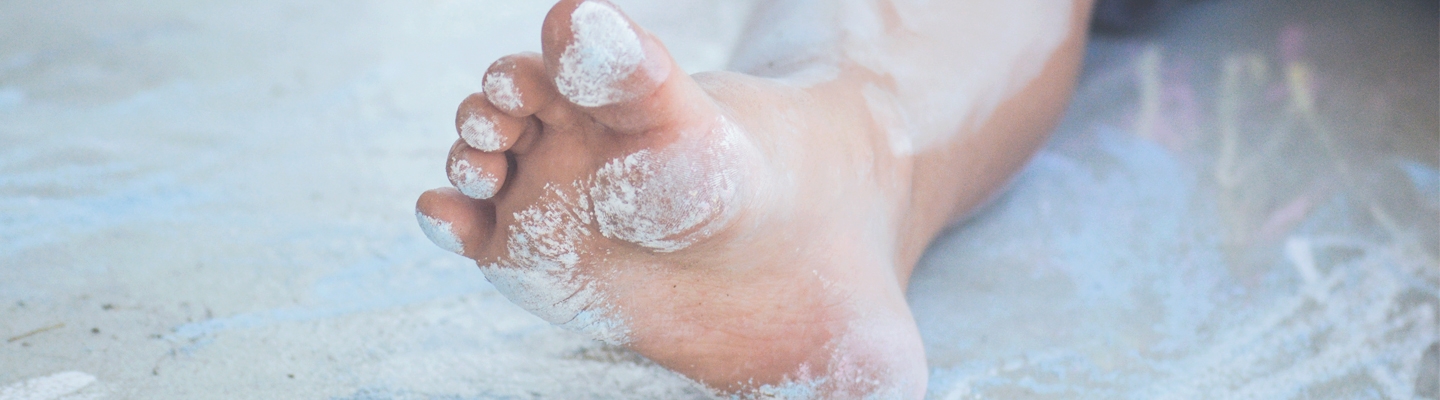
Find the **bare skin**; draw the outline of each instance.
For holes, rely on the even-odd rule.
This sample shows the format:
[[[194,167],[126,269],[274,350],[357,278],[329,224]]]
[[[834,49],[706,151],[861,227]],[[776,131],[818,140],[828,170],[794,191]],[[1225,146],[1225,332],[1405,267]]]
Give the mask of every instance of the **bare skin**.
[[[544,54],[524,53],[501,58],[487,72],[486,90],[462,101],[456,120],[463,137],[452,148],[447,170],[457,187],[429,190],[418,201],[417,214],[434,241],[478,262],[490,280],[513,301],[552,322],[628,348],[720,392],[750,396],[921,398],[928,374],[921,341],[903,295],[911,272],[926,247],[944,227],[991,199],[1044,141],[1067,102],[1081,58],[1089,2],[1076,3],[1054,50],[1034,62],[1043,64],[1035,78],[1008,93],[992,111],[957,126],[940,125],[944,138],[917,149],[898,149],[892,125],[864,93],[872,88],[926,87],[914,75],[892,74],[841,54],[818,62],[828,74],[805,82],[776,71],[720,72],[685,75],[658,40],[602,0],[564,0],[550,10],[543,31]],[[905,52],[893,57],[910,66],[944,70],[944,61],[987,56],[941,47],[907,60]],[[915,36],[915,46],[953,32],[923,30],[890,36],[886,47]],[[910,108],[904,100],[895,103],[912,118],[935,109]],[[965,7],[941,6],[931,12],[963,14]],[[898,19],[897,10],[881,8],[882,19]]]

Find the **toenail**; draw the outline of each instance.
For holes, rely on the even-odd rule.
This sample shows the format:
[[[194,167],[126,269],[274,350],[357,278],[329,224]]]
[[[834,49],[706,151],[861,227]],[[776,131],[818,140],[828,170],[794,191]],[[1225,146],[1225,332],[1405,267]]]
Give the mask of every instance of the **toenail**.
[[[504,141],[498,132],[495,122],[488,118],[471,112],[461,127],[461,137],[470,147],[483,151],[496,151],[502,148]]]
[[[483,86],[485,94],[492,104],[508,112],[513,112],[520,109],[523,105],[520,95],[515,85],[512,74],[504,72],[491,72],[485,76]]]
[[[492,174],[482,170],[462,158],[452,161],[449,173],[449,177],[459,191],[469,197],[476,199],[488,199],[494,196],[498,188],[498,178]]]
[[[454,232],[452,223],[435,218],[416,210],[416,217],[423,232],[431,241],[441,248],[454,253],[463,255],[463,245],[460,239]]]
[[[555,81],[559,91],[575,104],[586,107],[598,107],[626,100],[633,95],[620,87],[622,82],[634,72],[645,55],[637,36],[620,13],[607,5],[597,2],[583,2],[571,14],[573,41],[560,56],[560,67]]]

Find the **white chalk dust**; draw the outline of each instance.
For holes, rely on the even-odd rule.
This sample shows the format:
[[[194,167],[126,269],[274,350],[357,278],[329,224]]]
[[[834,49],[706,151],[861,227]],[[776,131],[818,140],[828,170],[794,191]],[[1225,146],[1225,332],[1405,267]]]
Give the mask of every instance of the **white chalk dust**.
[[[513,74],[503,72],[494,72],[486,75],[484,81],[484,91],[488,100],[496,106],[507,111],[512,111],[520,109],[523,105],[521,96],[514,82]]]
[[[470,147],[484,151],[497,151],[504,145],[504,138],[498,130],[495,122],[489,118],[478,114],[470,113],[461,125],[461,137]]]
[[[637,36],[619,12],[599,2],[583,2],[571,14],[573,42],[569,44],[559,58],[560,66],[555,82],[560,93],[575,104],[586,107],[598,107],[629,99],[633,95],[619,85],[634,72],[644,57],[644,52]]]
[[[453,223],[435,218],[416,210],[415,215],[423,233],[437,246],[448,251],[459,254],[463,251],[463,243],[453,230]]]
[[[492,173],[471,164],[467,160],[457,159],[452,161],[449,176],[457,189],[467,196],[476,199],[488,199],[494,196],[498,190],[499,178]]]
[[[0,388],[0,400],[58,400],[63,399],[70,400],[91,399],[98,398],[99,394],[92,393],[87,395],[72,395],[97,381],[94,376],[78,371],[66,371],[47,376],[27,380]]]

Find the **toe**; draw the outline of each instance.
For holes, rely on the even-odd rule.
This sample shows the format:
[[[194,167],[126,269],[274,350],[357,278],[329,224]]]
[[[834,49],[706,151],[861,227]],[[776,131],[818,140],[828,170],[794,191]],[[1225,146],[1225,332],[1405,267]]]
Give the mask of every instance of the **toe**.
[[[599,107],[635,99],[655,88],[652,84],[667,75],[669,66],[663,63],[646,62],[656,57],[647,57],[647,44],[654,42],[611,3],[601,0],[570,0],[561,2],[552,8],[544,23],[542,40],[547,68],[553,76],[558,91],[574,104],[584,107]]]
[[[557,90],[566,100],[589,113],[591,118],[619,133],[642,133],[691,122],[676,119],[700,115],[713,116],[718,112],[698,84],[677,65],[659,40],[625,16],[617,7],[605,0],[565,0],[554,6],[545,20],[542,37],[545,67]],[[696,110],[707,106],[711,109]]]
[[[490,203],[472,199],[451,188],[442,188],[425,191],[416,203],[416,214],[417,220],[424,233],[430,240],[443,249],[474,259],[481,259],[483,248],[490,238],[495,226],[495,216],[494,207]]]
[[[501,188],[505,180],[508,169],[508,161],[504,153],[482,152],[471,147],[463,141],[457,141],[452,147],[446,169],[449,180],[462,194],[474,199],[488,199],[494,196]]]
[[[483,87],[487,98],[496,108],[513,117],[526,117],[532,115],[549,104],[556,96],[555,87],[545,79],[544,62],[538,53],[520,53],[503,57],[492,64],[485,75]]]
[[[494,106],[482,92],[468,96],[461,104],[456,115],[456,127],[461,138],[472,147],[481,151],[496,152],[508,150],[532,124],[532,119],[513,117],[503,112]]]

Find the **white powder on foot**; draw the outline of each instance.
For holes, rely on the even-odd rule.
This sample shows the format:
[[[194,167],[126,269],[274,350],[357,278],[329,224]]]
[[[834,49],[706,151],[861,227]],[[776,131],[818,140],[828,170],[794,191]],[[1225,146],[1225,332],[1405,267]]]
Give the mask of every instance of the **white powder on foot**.
[[[461,255],[463,251],[463,245],[459,237],[455,234],[451,223],[427,215],[417,210],[416,217],[423,232],[431,241],[441,248]]]
[[[608,302],[599,287],[603,282],[588,274],[581,274],[582,268],[594,272],[593,257],[585,257],[581,242],[591,239],[589,227],[591,215],[583,184],[575,183],[569,192],[551,184],[545,185],[546,194],[528,208],[514,214],[515,222],[511,227],[507,247],[509,257],[505,264],[493,264],[481,268],[487,279],[511,301],[549,322],[612,344],[625,344],[628,340],[629,331],[619,314]]]
[[[485,151],[497,151],[504,145],[504,139],[497,130],[495,122],[486,117],[472,113],[466,119],[462,125],[461,130],[461,137],[467,144],[473,148]]]
[[[507,245],[508,257],[500,263],[480,267],[490,282],[512,302],[552,323],[612,344],[628,343],[630,331],[623,313],[608,300],[607,282],[603,257],[588,252],[588,243],[597,239],[592,233],[592,219],[602,235],[634,243],[662,252],[678,251],[712,234],[731,219],[739,171],[736,164],[744,135],[735,125],[720,117],[712,131],[699,135],[683,135],[697,140],[678,143],[659,151],[644,150],[610,161],[588,179],[571,183],[568,187],[546,184],[544,194],[527,208],[514,214]]]
[[[476,199],[488,199],[494,196],[498,189],[498,178],[493,174],[474,166],[464,159],[456,159],[451,164],[449,177],[459,191],[469,197]]]
[[[519,92],[514,83],[513,77],[510,73],[500,72],[493,72],[485,75],[483,86],[484,91],[489,101],[494,105],[506,111],[514,111],[520,109],[523,105]]]
[[[869,316],[852,319],[843,333],[832,338],[825,346],[830,358],[821,367],[802,363],[779,383],[755,387],[756,398],[797,399],[845,398],[850,399],[888,399],[917,398],[922,394],[925,384],[914,380],[925,376],[923,355],[917,338],[906,338],[914,334],[905,329],[904,318],[890,312],[880,311],[880,316],[871,311],[863,313]],[[911,351],[903,351],[901,343],[909,343],[918,346]]]
[[[571,17],[574,40],[564,51],[559,59],[560,67],[555,80],[558,90],[572,102],[583,107],[598,107],[625,100],[634,95],[619,87],[621,83],[634,72],[645,55],[636,34],[619,12],[606,5],[596,2],[586,2],[579,5],[572,13]]]
[[[595,217],[601,233],[605,236],[634,243],[662,252],[678,251],[712,234],[714,230],[728,220],[724,215],[735,194],[736,168],[726,162],[732,161],[734,141],[742,137],[736,127],[723,118],[718,123],[718,127],[698,149],[685,146],[667,148],[658,153],[643,150],[610,162],[597,171],[590,192],[594,205]]]

